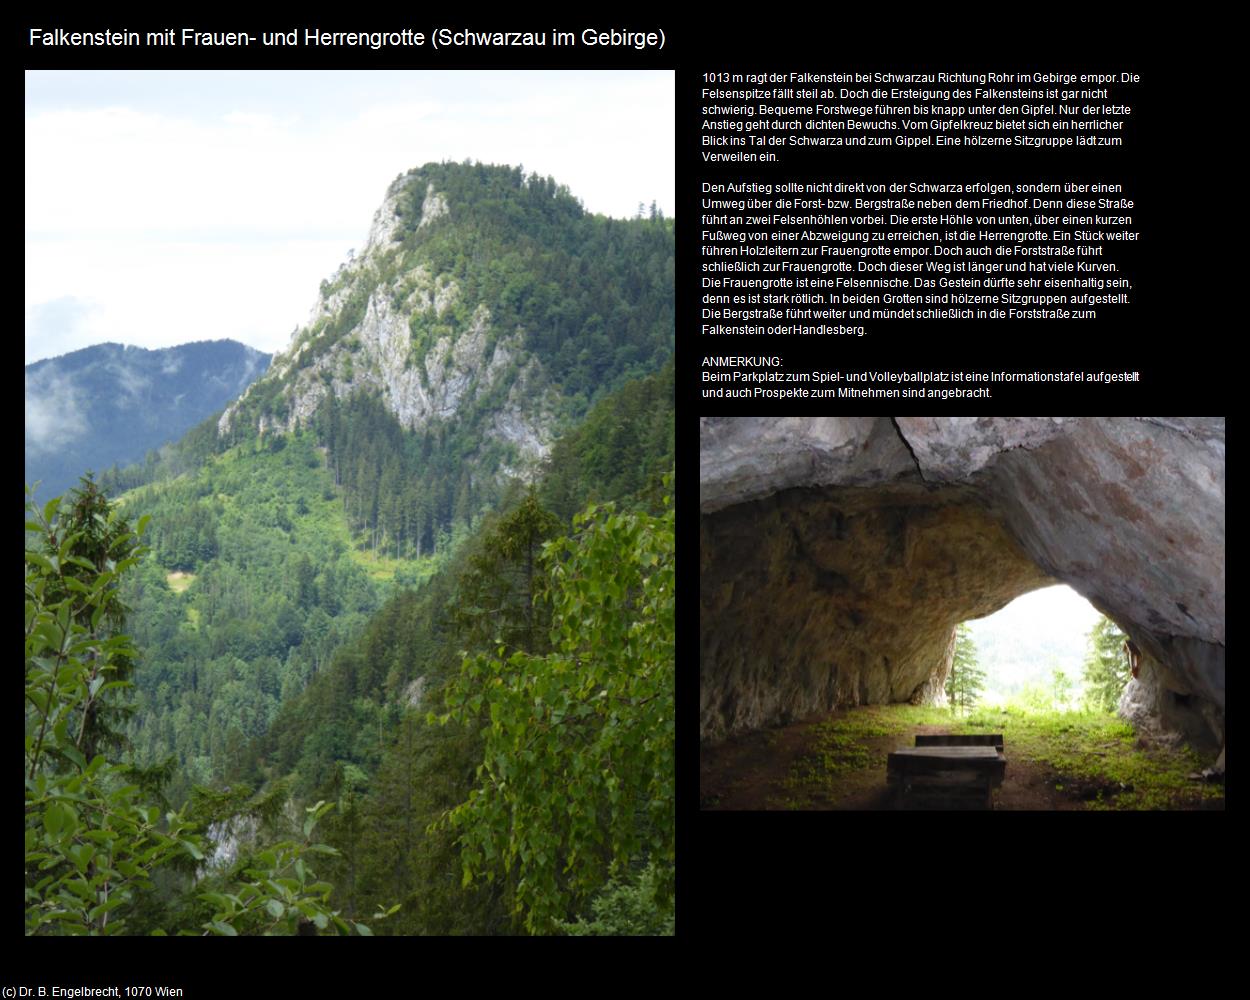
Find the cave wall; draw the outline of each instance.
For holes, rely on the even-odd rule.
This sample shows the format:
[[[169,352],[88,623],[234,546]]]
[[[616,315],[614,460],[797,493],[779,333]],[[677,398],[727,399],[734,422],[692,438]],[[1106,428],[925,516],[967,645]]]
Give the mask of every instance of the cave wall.
[[[839,706],[886,702],[939,700],[949,668],[953,627],[966,618],[989,614],[1020,594],[1051,582],[982,505],[959,491],[930,491],[920,484],[887,489],[791,489],[772,497],[736,506],[703,518],[701,585],[701,729],[704,739],[787,721]]]
[[[1020,594],[1052,582],[1066,582],[1119,623],[1152,659],[1147,682],[1138,683],[1133,702],[1156,730],[1180,732],[1193,742],[1222,743],[1224,736],[1224,418],[908,418],[704,418],[701,423],[701,735],[707,740],[845,705],[929,697],[940,690],[951,625],[993,612]]]

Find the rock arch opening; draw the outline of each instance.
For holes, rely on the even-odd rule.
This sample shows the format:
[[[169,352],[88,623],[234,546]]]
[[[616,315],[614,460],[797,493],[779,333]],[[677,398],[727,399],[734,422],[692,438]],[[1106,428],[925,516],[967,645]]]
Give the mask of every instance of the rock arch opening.
[[[1019,596],[993,614],[962,623],[975,650],[977,665],[985,677],[976,705],[1007,705],[1068,710],[1091,705],[1096,695],[1085,687],[1084,668],[1089,651],[1090,632],[1103,616],[1077,592],[1065,585],[1052,585]],[[1122,677],[1127,677],[1130,669],[1118,645],[1115,665]]]
[[[945,680],[957,622],[989,615],[1023,593],[1065,582],[1120,625],[1142,651],[1142,671],[1124,711],[1140,727],[1182,734],[1193,743],[1222,747],[1225,739],[1224,570],[1224,418],[799,418],[703,418],[701,422],[700,731],[705,742],[850,705],[933,701]]]

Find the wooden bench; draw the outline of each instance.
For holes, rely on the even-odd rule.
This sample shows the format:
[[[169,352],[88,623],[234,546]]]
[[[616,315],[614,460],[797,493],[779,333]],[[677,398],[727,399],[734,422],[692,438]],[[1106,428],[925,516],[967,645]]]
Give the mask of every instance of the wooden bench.
[[[972,735],[915,735],[915,747],[934,746],[994,746],[1001,752],[1004,743],[1002,734],[976,734]]]
[[[916,747],[900,749],[888,755],[887,781],[896,786],[896,806],[903,809],[991,809],[993,789],[1002,784],[1006,764],[1001,733],[970,736],[916,736]]]

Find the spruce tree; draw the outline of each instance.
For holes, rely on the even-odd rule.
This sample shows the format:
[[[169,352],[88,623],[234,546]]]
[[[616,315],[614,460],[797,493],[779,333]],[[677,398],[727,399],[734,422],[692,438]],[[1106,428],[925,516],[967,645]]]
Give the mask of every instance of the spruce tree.
[[[956,628],[956,645],[951,668],[946,685],[946,691],[952,710],[960,708],[966,711],[974,706],[984,688],[985,680],[985,672],[979,667],[977,649],[966,624],[961,622]]]
[[[1086,703],[1105,712],[1114,711],[1118,705],[1120,697],[1131,675],[1129,665],[1123,647],[1126,637],[1114,622],[1102,615],[1090,632],[1088,649],[1083,668]]]

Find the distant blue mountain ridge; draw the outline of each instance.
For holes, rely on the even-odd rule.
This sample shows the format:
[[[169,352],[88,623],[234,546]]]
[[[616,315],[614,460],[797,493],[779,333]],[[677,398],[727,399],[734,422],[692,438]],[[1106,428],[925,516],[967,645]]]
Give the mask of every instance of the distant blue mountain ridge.
[[[68,490],[89,470],[99,473],[115,464],[121,466],[142,461],[147,452],[180,438],[186,431],[223,408],[266,370],[272,356],[231,340],[195,342],[155,351],[108,342],[25,366],[25,483],[40,481],[35,497],[43,502]]]

